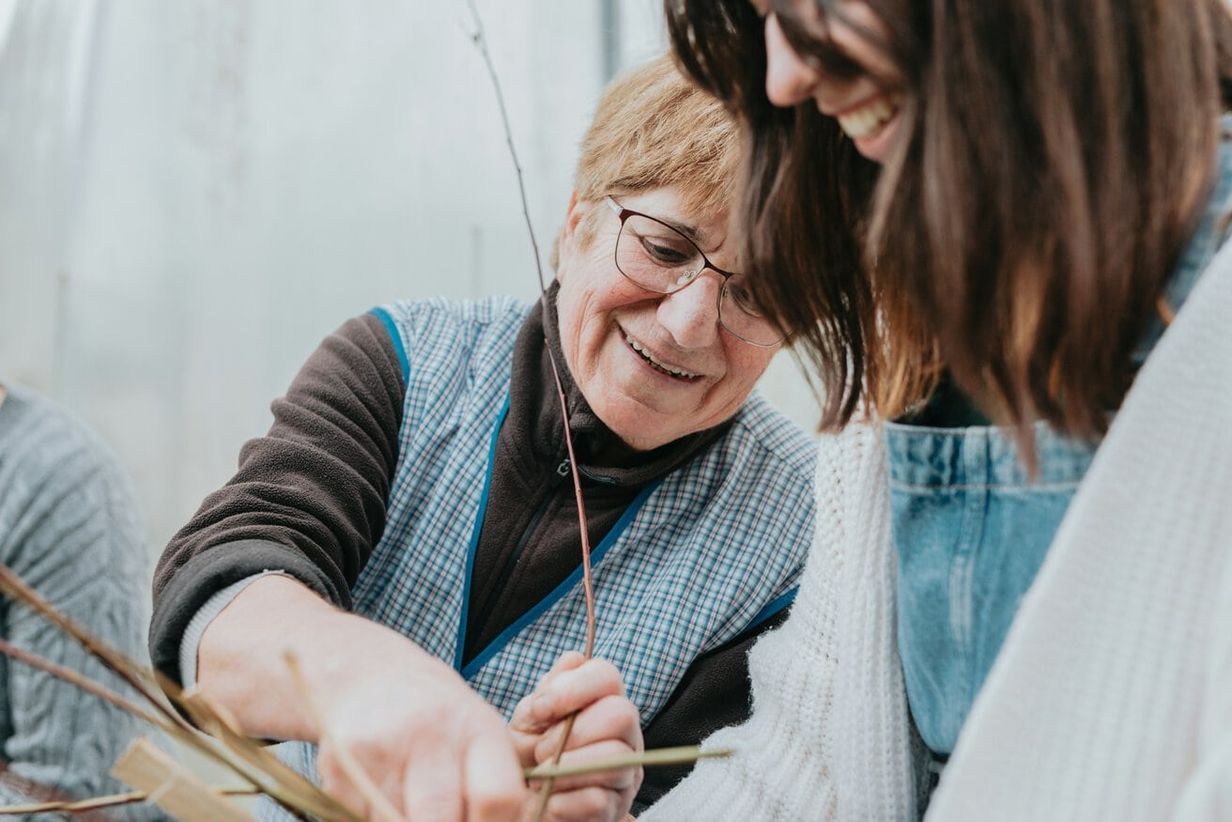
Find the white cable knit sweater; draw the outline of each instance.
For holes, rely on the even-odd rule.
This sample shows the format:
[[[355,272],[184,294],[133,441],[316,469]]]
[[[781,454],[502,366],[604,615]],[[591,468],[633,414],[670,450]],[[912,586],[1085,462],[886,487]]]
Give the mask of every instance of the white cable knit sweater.
[[[1232,820],[1232,243],[1216,257],[1137,378],[1077,494],[966,723],[926,817],[930,820]],[[750,655],[755,709],[747,723],[715,733],[705,746],[737,749],[729,760],[704,762],[642,820],[909,820],[917,817],[918,742],[913,739],[894,636],[895,555],[890,542],[886,458],[875,429],[853,426],[840,435],[822,437],[817,478],[818,533],[798,598],[785,625],[759,642]]]

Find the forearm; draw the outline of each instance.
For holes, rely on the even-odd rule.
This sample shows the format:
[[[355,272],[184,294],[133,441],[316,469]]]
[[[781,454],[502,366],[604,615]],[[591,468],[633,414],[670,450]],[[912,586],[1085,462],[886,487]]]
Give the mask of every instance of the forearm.
[[[260,738],[318,741],[316,721],[296,686],[285,654],[293,653],[318,707],[327,717],[335,710],[335,697],[366,689],[375,693],[394,671],[402,686],[414,688],[417,679],[427,688],[444,680],[460,680],[451,668],[390,629],[334,607],[291,578],[274,575],[257,580],[240,593],[204,630],[198,654],[198,688],[234,715],[244,732]]]

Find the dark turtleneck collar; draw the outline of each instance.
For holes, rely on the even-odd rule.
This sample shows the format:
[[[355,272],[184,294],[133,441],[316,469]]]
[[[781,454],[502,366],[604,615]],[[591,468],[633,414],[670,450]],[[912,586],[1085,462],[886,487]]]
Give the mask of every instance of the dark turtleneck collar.
[[[570,414],[570,427],[582,476],[607,485],[639,486],[665,475],[689,460],[727,430],[730,420],[714,427],[693,433],[650,451],[637,451],[624,442],[594,413],[569,372],[560,342],[556,305],[559,284],[554,282],[546,294],[546,313],[542,301],[532,309],[515,342],[512,359],[509,416],[505,424],[508,433],[513,435],[508,444],[520,457],[517,462],[528,466],[549,461],[554,465],[563,459],[566,447],[561,431],[561,414],[547,346],[551,347],[558,365]]]

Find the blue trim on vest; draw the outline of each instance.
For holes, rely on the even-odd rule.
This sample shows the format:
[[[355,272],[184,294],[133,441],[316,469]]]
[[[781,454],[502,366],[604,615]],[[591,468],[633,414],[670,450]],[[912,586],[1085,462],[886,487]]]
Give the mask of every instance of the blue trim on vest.
[[[372,308],[368,313],[379,319],[385,327],[391,338],[401,367],[404,385],[409,382],[409,360],[400,334],[393,318],[383,307]]]
[[[491,438],[483,490],[468,550],[462,595],[461,610],[453,664],[455,670],[462,671],[463,656],[468,623],[469,602],[474,562],[487,507],[499,434],[509,410],[510,400],[507,392],[500,411]]]
[[[584,572],[580,563],[578,568],[552,591],[498,636],[460,671],[466,680],[476,673],[510,641],[549,608],[562,598],[581,581]],[[591,551],[592,570],[597,567],[607,552],[637,515],[648,498],[663,483],[661,479],[651,483],[638,494],[599,545]]]
[[[788,607],[794,602],[799,589],[797,587],[789,590],[765,606],[752,620],[745,630],[746,634],[753,631]]]

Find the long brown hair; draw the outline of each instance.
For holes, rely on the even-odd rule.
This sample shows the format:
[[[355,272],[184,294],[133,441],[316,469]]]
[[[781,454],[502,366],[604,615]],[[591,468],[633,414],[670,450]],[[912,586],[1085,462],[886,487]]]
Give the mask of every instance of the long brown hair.
[[[1200,216],[1213,178],[1221,115],[1232,92],[1232,16],[1223,0],[866,0],[889,30],[880,47],[892,57],[906,83],[899,147],[880,171],[858,157],[835,123],[819,115],[811,101],[784,112],[766,102],[761,22],[746,0],[667,0],[669,29],[680,64],[702,85],[734,106],[748,128],[743,223],[752,272],[762,305],[797,332],[823,381],[823,427],[845,424],[865,390],[881,414],[894,417],[927,397],[943,369],[997,421],[1015,426],[1026,439],[1031,421],[1041,417],[1067,433],[1096,437],[1132,379],[1132,358],[1166,282]],[[834,0],[778,0],[776,8],[792,46],[826,66],[842,60],[796,16],[801,3],[816,2],[825,21]]]

